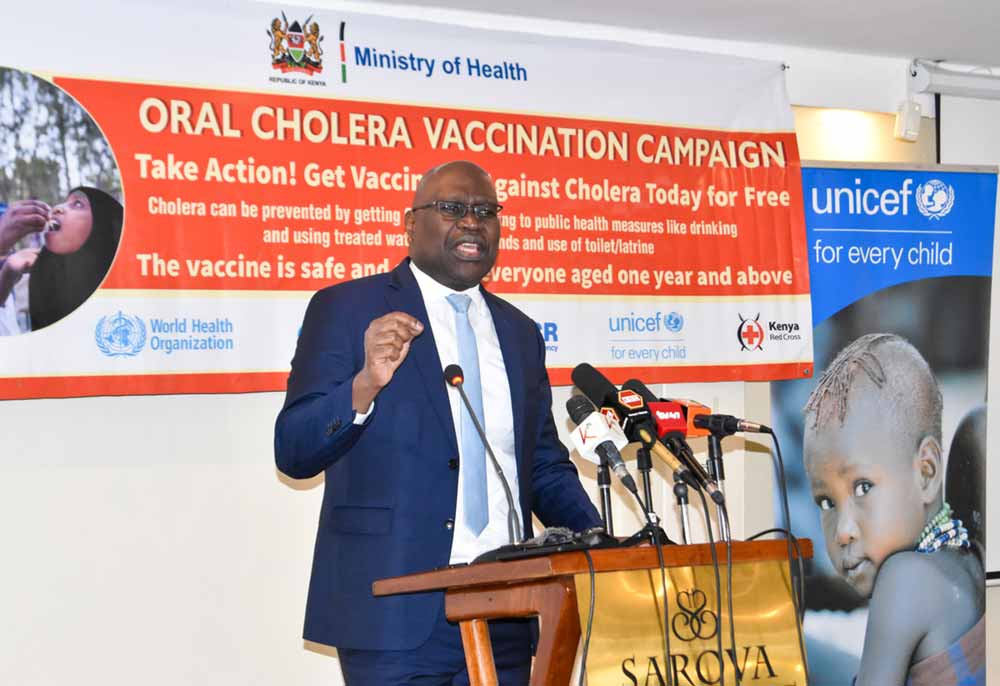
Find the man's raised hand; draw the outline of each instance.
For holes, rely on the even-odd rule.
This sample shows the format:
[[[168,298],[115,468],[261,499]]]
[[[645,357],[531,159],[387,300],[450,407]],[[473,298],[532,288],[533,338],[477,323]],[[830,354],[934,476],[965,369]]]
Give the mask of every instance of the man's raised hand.
[[[395,372],[405,359],[409,351],[412,340],[423,332],[424,326],[419,320],[403,312],[395,311],[374,320],[369,324],[364,336],[365,361],[363,369],[355,376],[352,386],[352,401],[353,409],[358,412],[366,412],[379,391],[388,384]]]

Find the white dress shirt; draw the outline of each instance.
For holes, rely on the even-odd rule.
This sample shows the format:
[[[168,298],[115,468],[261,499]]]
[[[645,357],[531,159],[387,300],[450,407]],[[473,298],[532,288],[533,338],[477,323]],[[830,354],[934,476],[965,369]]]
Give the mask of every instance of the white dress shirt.
[[[484,426],[488,441],[507,479],[520,518],[519,495],[514,440],[512,403],[506,369],[492,317],[479,286],[461,292],[471,298],[468,317],[476,338],[483,396]],[[487,454],[486,471],[490,521],[478,537],[464,523],[462,478],[459,479],[453,542],[450,559],[451,564],[469,562],[481,553],[509,543],[507,519],[509,510],[503,487]],[[441,365],[441,374],[446,366],[459,363],[459,359],[454,310],[447,299],[454,291],[436,281],[411,262],[410,267],[419,286],[434,337]],[[466,409],[457,389],[448,388],[448,396],[459,449],[459,465],[465,459],[462,453],[461,418]]]

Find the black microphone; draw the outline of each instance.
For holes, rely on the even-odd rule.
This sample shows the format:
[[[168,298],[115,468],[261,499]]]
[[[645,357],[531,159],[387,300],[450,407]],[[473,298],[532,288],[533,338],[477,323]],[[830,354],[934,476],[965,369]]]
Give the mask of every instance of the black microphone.
[[[464,374],[460,366],[455,364],[449,364],[444,371],[444,378],[447,384],[457,389],[473,422],[474,426],[483,445],[502,484],[508,505],[508,533],[511,545],[523,540],[519,519],[520,513],[514,502],[509,484],[499,463],[488,442],[485,432],[474,411],[464,390]]]
[[[581,363],[571,372],[571,378],[576,386],[591,400],[602,405],[601,412],[616,418],[629,440],[640,442],[653,454],[666,463],[673,473],[675,479],[681,479],[693,487],[706,490],[715,502],[724,502],[724,496],[713,482],[699,479],[686,464],[658,440],[655,427],[645,400],[636,391],[628,389],[617,390],[604,375],[587,363]]]
[[[642,426],[655,433],[655,428],[648,407],[632,392],[620,391],[599,371],[587,363],[581,363],[575,367],[571,373],[571,378],[575,386],[597,406],[601,408],[601,412],[613,417],[617,421],[628,438],[631,442],[642,441],[635,432]]]
[[[669,428],[671,424],[657,422],[657,431],[660,439],[693,473],[702,485],[715,484],[703,466],[698,462],[686,441],[684,430],[679,428],[684,421],[674,423],[679,427],[677,431],[660,431],[661,427]],[[638,393],[649,406],[653,403],[660,403],[659,398],[653,394],[645,384],[636,379],[629,379],[621,387]],[[706,490],[712,490],[706,486]]]
[[[764,433],[769,434],[773,433],[771,428],[765,425],[730,415],[718,414],[697,415],[694,419],[694,425],[710,432],[724,436],[739,432],[756,433]]]
[[[573,422],[578,425],[572,434],[572,439],[579,455],[593,462],[597,456],[606,463],[630,492],[638,494],[636,483],[626,467],[619,451],[628,441],[618,425],[605,415],[599,412],[592,402],[586,396],[574,395],[567,400],[566,409]]]

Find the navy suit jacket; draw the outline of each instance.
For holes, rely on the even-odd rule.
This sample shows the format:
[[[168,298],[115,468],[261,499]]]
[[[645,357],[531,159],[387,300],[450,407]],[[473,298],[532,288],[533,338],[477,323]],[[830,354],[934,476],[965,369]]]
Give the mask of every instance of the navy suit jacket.
[[[345,648],[391,650],[413,649],[425,642],[444,601],[442,592],[374,598],[371,591],[373,580],[447,566],[451,550],[458,484],[456,435],[440,361],[424,304],[407,259],[391,272],[332,286],[316,293],[308,306],[289,378],[286,400],[275,427],[275,453],[278,469],[294,478],[309,478],[325,470],[325,489],[319,522],[305,619],[305,639]],[[544,364],[545,345],[533,321],[507,302],[483,290],[494,321],[510,386],[523,531],[530,532],[532,511],[548,526],[565,526],[578,530],[601,524],[599,516],[580,485],[578,474],[557,436],[551,410],[551,392]],[[376,398],[374,411],[364,426],[353,425],[352,380],[364,365],[363,335],[371,321],[394,310],[407,313],[424,323],[424,332],[414,339],[407,357]]]

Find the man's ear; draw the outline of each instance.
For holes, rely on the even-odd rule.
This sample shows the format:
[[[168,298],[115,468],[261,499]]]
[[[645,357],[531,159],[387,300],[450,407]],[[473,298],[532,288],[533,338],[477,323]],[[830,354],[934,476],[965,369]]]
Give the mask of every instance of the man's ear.
[[[404,217],[404,224],[405,232],[409,240],[412,240],[415,223],[415,213],[411,210],[406,210]]]
[[[937,439],[931,436],[925,436],[919,444],[916,457],[922,500],[925,504],[931,504],[943,494],[943,468],[941,447]]]

